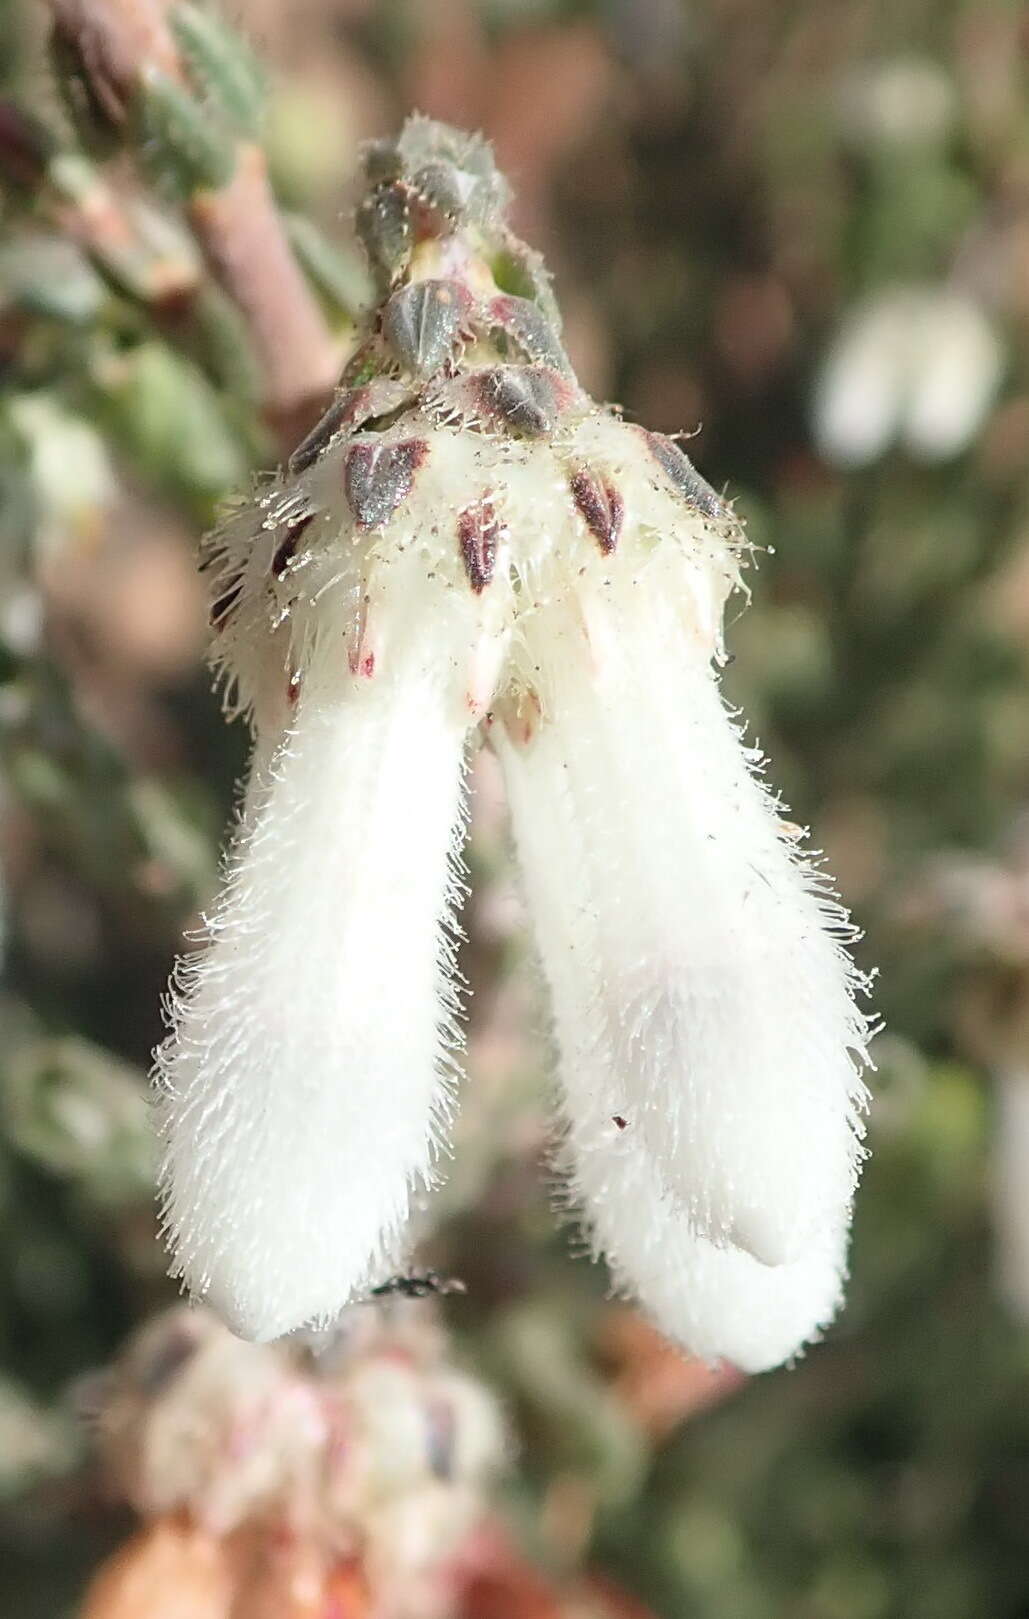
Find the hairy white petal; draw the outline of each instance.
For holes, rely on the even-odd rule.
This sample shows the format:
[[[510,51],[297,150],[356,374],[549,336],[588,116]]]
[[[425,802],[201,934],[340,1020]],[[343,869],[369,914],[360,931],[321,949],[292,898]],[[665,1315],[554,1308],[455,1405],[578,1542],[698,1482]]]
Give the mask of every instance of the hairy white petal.
[[[750,1374],[767,1370],[793,1357],[831,1322],[841,1302],[847,1242],[846,1224],[837,1224],[818,1234],[794,1262],[768,1267],[734,1245],[720,1247],[694,1234],[689,1221],[664,1190],[645,1146],[628,1125],[622,1133],[596,1110],[580,1104],[568,1140],[572,1185],[588,1211],[597,1250],[604,1253],[618,1286],[637,1297],[662,1331],[689,1351],[707,1360],[727,1359]]]
[[[553,732],[545,727],[526,749],[497,732],[496,743],[504,765],[517,844],[541,956],[550,985],[568,1115],[567,1159],[572,1193],[584,1204],[598,1251],[603,1252],[618,1284],[637,1296],[662,1329],[692,1352],[710,1359],[726,1357],[747,1371],[762,1371],[790,1357],[830,1322],[840,1302],[846,1243],[845,1212],[815,1235],[793,1263],[768,1267],[734,1245],[718,1245],[697,1233],[696,1222],[666,1190],[642,1121],[645,1112],[631,1103],[633,1075],[626,1067],[621,1007],[605,981],[595,892],[583,847],[580,803],[569,782]],[[678,1076],[672,1074],[668,1093],[673,1097]]]
[[[944,460],[961,452],[969,444],[985,418],[1003,374],[1004,349],[985,314],[973,301],[959,294],[945,291],[926,296],[921,314],[919,362],[912,377],[903,423],[904,437],[914,453],[928,460]]]
[[[882,455],[895,435],[901,420],[914,343],[912,329],[916,315],[905,295],[893,293],[864,304],[854,311],[831,347],[817,386],[814,407],[814,432],[824,456],[847,468],[866,466]]]
[[[397,628],[386,670],[371,680],[349,676],[342,637],[324,636],[306,670],[294,721],[270,759],[258,743],[253,783],[206,950],[181,968],[172,1007],[173,1031],[157,1056],[166,1152],[163,1180],[166,1219],[179,1272],[245,1336],[266,1340],[306,1322],[330,1319],[380,1264],[406,1219],[412,1184],[430,1177],[436,1121],[447,1105],[454,998],[446,979],[450,951],[442,926],[458,886],[449,853],[459,826],[465,719],[454,700],[448,651],[440,636],[408,622]]]
[[[533,738],[520,750],[501,738],[519,846],[537,910],[561,918],[539,928],[540,947],[553,995],[564,1083],[573,1114],[598,1097],[608,1117],[625,1117],[646,1144],[656,1171],[699,1237],[740,1247],[773,1266],[802,1256],[820,1231],[844,1224],[856,1180],[864,1092],[859,1067],[866,1027],[851,998],[853,971],[837,937],[843,916],[818,890],[817,877],[798,860],[725,710],[699,640],[690,641],[675,620],[685,593],[662,573],[613,585],[614,601],[587,603],[584,623],[559,601],[526,628],[526,661],[539,668],[544,712]],[[579,1031],[602,1022],[609,1032],[603,1053],[582,1048]],[[524,829],[540,816],[538,835]]]
[[[880,456],[899,433],[913,453],[925,459],[945,459],[963,451],[977,430],[995,394],[1003,369],[1003,349],[984,312],[971,300],[958,292],[929,285],[897,285],[880,293],[853,312],[830,350],[815,396],[815,431],[825,455],[848,468],[865,465]]]

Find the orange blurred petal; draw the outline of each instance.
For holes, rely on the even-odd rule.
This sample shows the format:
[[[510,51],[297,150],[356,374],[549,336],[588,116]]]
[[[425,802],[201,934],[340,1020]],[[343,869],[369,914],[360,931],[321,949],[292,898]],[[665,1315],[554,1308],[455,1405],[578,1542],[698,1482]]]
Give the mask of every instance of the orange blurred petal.
[[[724,1398],[744,1381],[744,1375],[727,1363],[715,1368],[682,1352],[633,1310],[617,1307],[607,1311],[604,1321],[599,1348],[614,1371],[614,1390],[643,1428],[657,1439],[663,1438],[685,1419]]]
[[[363,1619],[369,1612],[369,1594],[360,1565],[355,1562],[338,1565],[332,1572],[327,1582],[325,1603],[322,1619]]]
[[[284,1535],[271,1530],[257,1530],[248,1537],[251,1551],[248,1567],[242,1578],[232,1611],[232,1619],[323,1619],[328,1569],[324,1555],[310,1539]]]
[[[273,1530],[253,1530],[247,1537],[247,1564],[231,1613],[231,1619],[364,1619],[370,1605],[361,1567],[353,1562],[332,1564],[312,1539]]]
[[[231,1614],[233,1575],[229,1557],[223,1544],[208,1532],[176,1520],[162,1519],[137,1533],[102,1565],[89,1587],[78,1619],[228,1619]]]
[[[458,1597],[456,1608],[458,1619],[563,1619],[563,1605],[558,1590],[524,1559],[502,1526],[494,1522],[483,1525],[465,1546],[453,1571]]]

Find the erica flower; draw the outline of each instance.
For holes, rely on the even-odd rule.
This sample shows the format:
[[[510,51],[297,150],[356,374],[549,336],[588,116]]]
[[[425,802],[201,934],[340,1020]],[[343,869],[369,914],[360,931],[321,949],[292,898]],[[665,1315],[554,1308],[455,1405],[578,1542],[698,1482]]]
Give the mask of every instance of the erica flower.
[[[106,1375],[94,1381],[97,1450],[110,1486],[144,1519],[143,1528],[98,1571],[82,1610],[83,1619],[146,1619],[187,1615],[191,1618],[358,1619],[367,1612],[385,1619],[426,1619],[452,1613],[454,1593],[484,1528],[488,1491],[505,1460],[506,1436],[499,1411],[485,1388],[450,1364],[446,1340],[421,1306],[403,1306],[385,1318],[363,1310],[329,1353],[313,1359],[300,1344],[242,1344],[205,1311],[172,1310],[144,1325]]]
[[[866,1019],[856,1007],[846,918],[797,844],[717,688],[723,605],[739,579],[740,524],[673,441],[629,424],[582,393],[561,347],[556,310],[542,264],[504,225],[505,188],[485,143],[415,118],[396,142],[370,148],[359,223],[382,297],[326,417],[280,477],[228,518],[209,543],[215,643],[233,709],[250,713],[256,737],[249,784],[203,951],[180,966],[157,1068],[165,1142],[164,1205],[178,1272],[243,1334],[264,1339],[331,1317],[397,1265],[412,1198],[431,1181],[453,1097],[459,1009],[454,959],[467,752],[483,736],[499,753],[557,1036],[569,1183],[617,1280],[684,1346],[755,1370],[786,1358],[830,1319],[838,1303],[860,1147]]]
[[[992,404],[1003,374],[1003,348],[988,318],[976,302],[959,291],[931,286],[899,285],[884,290],[852,311],[830,348],[815,393],[814,430],[824,454],[838,465],[853,469],[873,463],[899,438],[914,457],[924,461],[947,460],[964,451],[978,432]]]

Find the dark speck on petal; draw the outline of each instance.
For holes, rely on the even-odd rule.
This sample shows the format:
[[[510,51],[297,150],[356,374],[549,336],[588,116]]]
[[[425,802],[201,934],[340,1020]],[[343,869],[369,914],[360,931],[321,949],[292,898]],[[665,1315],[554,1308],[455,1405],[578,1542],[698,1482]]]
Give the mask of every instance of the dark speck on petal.
[[[586,467],[581,467],[572,474],[570,485],[574,501],[589,528],[596,538],[603,553],[609,554],[616,549],[624,517],[624,500],[612,483],[600,479]]]
[[[410,492],[417,471],[428,453],[428,445],[424,439],[384,443],[365,440],[352,445],[344,460],[344,489],[347,500],[361,527],[370,528],[385,523]]]
[[[479,595],[493,578],[497,549],[502,527],[497,518],[491,500],[486,498],[460,513],[458,521],[458,538],[462,556],[473,591]]]
[[[553,430],[562,409],[570,402],[571,391],[566,380],[552,368],[541,366],[510,366],[483,371],[472,379],[473,396],[478,410],[498,422],[510,431],[530,437],[541,437]]]

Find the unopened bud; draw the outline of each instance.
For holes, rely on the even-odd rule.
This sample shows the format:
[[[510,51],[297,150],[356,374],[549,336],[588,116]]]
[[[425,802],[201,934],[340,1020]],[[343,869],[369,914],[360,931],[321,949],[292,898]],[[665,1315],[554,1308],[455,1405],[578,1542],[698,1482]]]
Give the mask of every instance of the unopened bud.
[[[472,409],[494,424],[510,432],[528,437],[542,437],[553,430],[562,411],[572,403],[573,393],[566,380],[551,368],[540,366],[507,366],[483,371],[471,378],[465,387]]]

